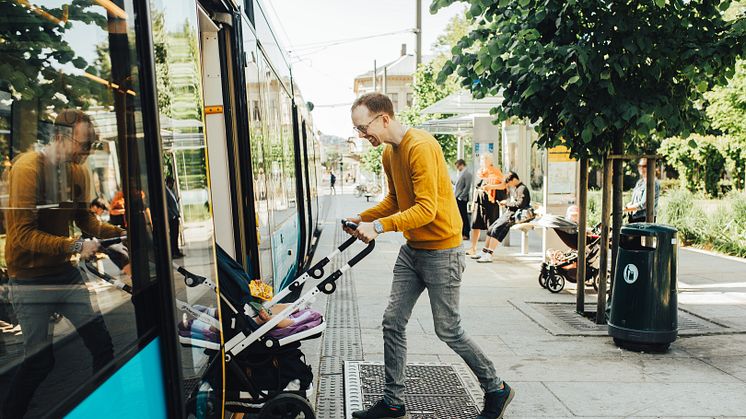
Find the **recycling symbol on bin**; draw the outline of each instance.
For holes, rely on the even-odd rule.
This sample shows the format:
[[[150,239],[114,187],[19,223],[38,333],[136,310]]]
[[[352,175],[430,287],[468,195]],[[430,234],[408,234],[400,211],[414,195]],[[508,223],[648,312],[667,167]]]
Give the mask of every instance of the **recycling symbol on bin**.
[[[625,266],[623,274],[623,278],[626,283],[631,284],[635,283],[638,278],[639,274],[638,268],[633,264],[630,263]]]

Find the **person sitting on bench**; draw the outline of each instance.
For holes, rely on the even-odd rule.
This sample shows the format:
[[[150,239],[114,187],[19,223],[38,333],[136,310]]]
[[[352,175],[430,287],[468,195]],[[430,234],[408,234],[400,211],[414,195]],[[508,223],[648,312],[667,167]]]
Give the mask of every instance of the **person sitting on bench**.
[[[511,171],[505,176],[505,184],[510,188],[514,190],[513,196],[511,200],[500,201],[500,205],[506,207],[506,211],[488,228],[487,233],[488,237],[477,261],[479,263],[491,263],[494,251],[497,247],[505,238],[509,232],[511,227],[515,224],[515,219],[516,213],[520,210],[530,208],[530,194],[528,189],[520,180],[517,174]]]

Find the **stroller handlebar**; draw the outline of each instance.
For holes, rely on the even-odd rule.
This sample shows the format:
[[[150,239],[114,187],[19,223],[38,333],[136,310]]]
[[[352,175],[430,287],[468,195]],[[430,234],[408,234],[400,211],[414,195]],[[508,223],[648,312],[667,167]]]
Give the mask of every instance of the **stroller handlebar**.
[[[109,246],[121,243],[127,239],[127,235],[118,237],[106,239],[100,239],[99,242],[100,246],[106,248],[104,247],[109,247]]]
[[[352,230],[356,230],[358,226],[357,224],[352,222],[345,219],[342,219],[341,222],[342,226],[346,228],[348,228]]]

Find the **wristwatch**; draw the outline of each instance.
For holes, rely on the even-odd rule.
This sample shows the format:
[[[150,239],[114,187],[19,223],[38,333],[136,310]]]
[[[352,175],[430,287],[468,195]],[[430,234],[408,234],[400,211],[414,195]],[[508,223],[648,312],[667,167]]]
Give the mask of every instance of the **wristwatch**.
[[[83,245],[84,241],[82,238],[78,238],[80,239],[75,240],[72,245],[70,249],[71,253],[76,254],[80,253],[82,250]]]
[[[382,224],[379,220],[374,220],[373,223],[374,229],[377,234],[381,234],[384,233],[384,228]]]

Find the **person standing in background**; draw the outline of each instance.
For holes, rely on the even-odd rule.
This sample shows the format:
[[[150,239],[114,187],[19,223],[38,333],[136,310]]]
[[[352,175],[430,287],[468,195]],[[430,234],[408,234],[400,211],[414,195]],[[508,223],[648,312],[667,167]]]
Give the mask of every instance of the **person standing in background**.
[[[498,202],[506,198],[506,187],[503,181],[503,175],[500,169],[493,165],[493,155],[489,153],[480,155],[480,169],[476,172],[479,179],[476,190],[474,205],[470,248],[465,253],[472,258],[477,258],[481,255],[477,251],[477,245],[481,230],[487,230],[490,225],[499,217],[500,209]]]
[[[465,240],[469,240],[470,226],[467,206],[470,199],[470,192],[472,187],[473,177],[470,171],[466,168],[466,164],[463,159],[459,159],[454,163],[459,173],[457,179],[454,192],[463,224],[462,233],[462,238]]]

